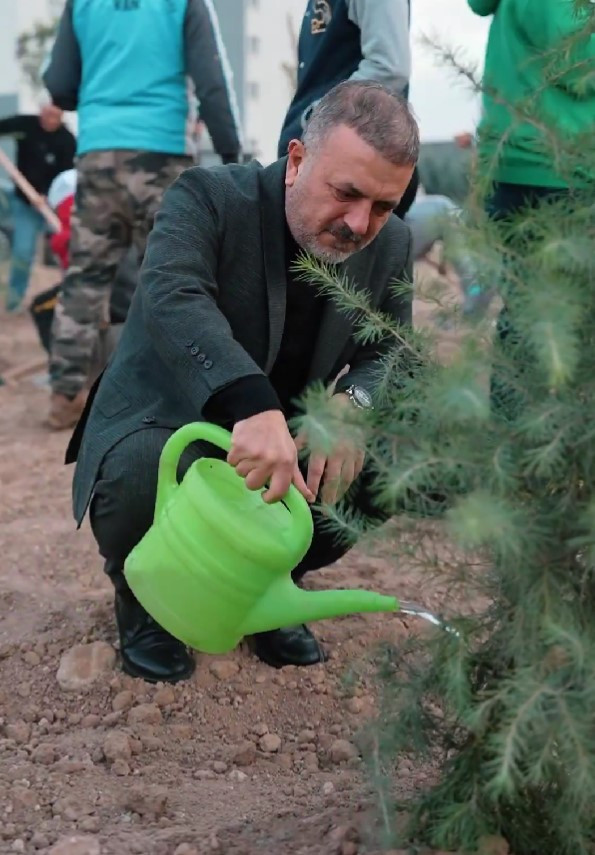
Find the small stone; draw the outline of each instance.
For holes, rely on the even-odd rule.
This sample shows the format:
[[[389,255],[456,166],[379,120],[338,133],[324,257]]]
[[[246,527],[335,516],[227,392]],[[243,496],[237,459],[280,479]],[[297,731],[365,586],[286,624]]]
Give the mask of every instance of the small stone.
[[[57,674],[57,680],[61,688],[66,691],[82,691],[87,689],[101,677],[108,673],[114,668],[116,653],[113,647],[104,641],[97,641],[89,644],[80,644],[75,646],[62,655]]]
[[[194,730],[193,726],[189,724],[182,723],[178,723],[171,726],[171,735],[175,738],[181,741],[189,739],[193,736]]]
[[[142,753],[143,748],[143,744],[140,738],[130,737],[129,738],[131,750],[133,755],[138,755]]]
[[[81,831],[91,833],[98,833],[101,828],[101,821],[99,816],[93,815],[84,818],[78,825],[78,827]]]
[[[227,681],[239,673],[239,665],[233,660],[216,660],[210,663],[209,668],[210,672],[219,680]]]
[[[364,707],[364,701],[358,697],[354,697],[347,700],[346,707],[349,712],[353,714],[357,714],[361,713]]]
[[[278,766],[284,769],[291,769],[293,766],[293,755],[287,752],[283,752],[285,753],[280,753],[275,756],[275,761]]]
[[[127,793],[125,804],[125,808],[138,814],[143,817],[159,818],[164,815],[167,807],[168,795],[166,789],[158,786],[134,786]]]
[[[297,738],[298,744],[302,744],[311,743],[315,742],[316,738],[316,733],[312,730],[307,729],[300,731]]]
[[[30,841],[32,845],[37,849],[46,849],[49,845],[49,840],[47,836],[43,833],[39,831],[35,831],[32,836]]]
[[[331,781],[327,781],[323,784],[322,788],[322,792],[324,796],[329,796],[334,793],[335,789],[334,785]]]
[[[345,762],[358,757],[358,752],[354,745],[347,740],[343,739],[337,739],[332,744],[330,748],[330,758],[333,763],[338,764]]]
[[[175,701],[175,695],[173,689],[168,686],[164,686],[156,691],[153,699],[155,704],[156,704],[160,707],[164,707],[172,705]]]
[[[127,719],[129,725],[144,723],[156,725],[161,724],[162,720],[162,712],[156,704],[147,703],[143,703],[131,709]]]
[[[233,781],[242,782],[246,781],[248,778],[247,774],[238,769],[233,769],[229,774],[229,779]]]
[[[19,853],[25,853],[25,841],[19,838],[14,840],[12,844],[11,851]]]
[[[306,753],[303,758],[303,762],[304,768],[310,771],[317,771],[319,768],[319,763],[317,755],[314,753]]]
[[[106,735],[103,745],[103,751],[105,756],[108,761],[113,762],[117,760],[126,760],[130,759],[132,752],[129,736],[125,733],[121,731],[112,731]]]
[[[28,786],[16,785],[11,789],[9,798],[15,811],[28,810],[34,807],[38,800],[37,793]]]
[[[232,757],[232,761],[235,765],[244,767],[252,765],[256,759],[256,748],[252,742],[246,741],[237,747],[234,751]]]
[[[23,720],[19,720],[6,726],[6,734],[7,738],[12,739],[19,744],[24,744],[28,742],[31,734],[31,725]]]
[[[130,709],[134,701],[134,696],[132,692],[128,690],[124,690],[117,693],[112,700],[112,708],[114,712],[118,712]]]
[[[268,726],[263,722],[259,722],[252,728],[252,732],[258,736],[263,736],[269,732]]]
[[[204,769],[202,770],[196,770],[194,773],[194,778],[198,780],[213,780],[216,776],[214,771],[210,769]]]
[[[130,775],[130,768],[127,762],[121,758],[117,758],[113,763],[111,768],[114,774],[122,777]]]
[[[101,721],[101,717],[96,714],[88,714],[82,718],[80,723],[82,728],[94,728],[100,725]]]
[[[175,849],[173,855],[200,855],[199,850],[195,847],[190,844],[186,843],[182,843]]]
[[[358,847],[356,843],[352,841],[344,841],[341,846],[341,855],[357,855],[358,851]]]
[[[94,837],[83,835],[74,835],[60,838],[49,851],[48,855],[101,855],[101,847],[98,839]]]
[[[35,749],[32,753],[31,758],[34,762],[43,765],[50,765],[56,761],[56,750],[54,746],[50,744],[42,744]]]
[[[262,751],[266,753],[276,753],[280,750],[282,742],[280,737],[276,734],[271,733],[267,733],[260,738],[259,742],[259,746]]]
[[[39,655],[34,651],[30,650],[24,654],[23,659],[26,663],[32,666],[36,666],[40,664],[41,660]]]
[[[228,769],[228,764],[222,761],[215,761],[213,764],[213,771],[218,774],[225,774]]]
[[[503,837],[495,835],[481,837],[478,846],[478,851],[479,855],[509,855],[510,851],[509,844]]]

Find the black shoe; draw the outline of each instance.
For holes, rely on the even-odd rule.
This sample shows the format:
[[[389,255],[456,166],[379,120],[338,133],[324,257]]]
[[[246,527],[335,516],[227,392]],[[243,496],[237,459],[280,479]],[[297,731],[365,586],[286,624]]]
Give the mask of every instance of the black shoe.
[[[305,625],[297,626],[254,634],[246,639],[249,647],[259,659],[274,668],[281,668],[288,665],[305,666],[312,665],[324,662],[327,658],[323,649],[315,637]]]
[[[115,611],[120,640],[122,667],[125,673],[152,683],[163,681],[173,683],[186,679],[194,672],[195,662],[184,644],[164,630],[145,610],[130,592],[115,594]]]

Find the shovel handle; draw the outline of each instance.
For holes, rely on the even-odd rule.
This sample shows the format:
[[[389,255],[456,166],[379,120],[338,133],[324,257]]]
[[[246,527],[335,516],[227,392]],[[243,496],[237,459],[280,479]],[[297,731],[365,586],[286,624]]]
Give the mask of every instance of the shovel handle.
[[[168,439],[163,448],[159,463],[155,518],[159,517],[163,509],[178,488],[177,472],[180,458],[187,446],[193,442],[201,440],[208,442],[227,452],[231,449],[232,438],[231,433],[216,425],[206,422],[192,422],[179,429]],[[294,519],[295,523],[304,533],[304,538],[311,539],[313,528],[312,516],[308,503],[292,483],[283,501]]]

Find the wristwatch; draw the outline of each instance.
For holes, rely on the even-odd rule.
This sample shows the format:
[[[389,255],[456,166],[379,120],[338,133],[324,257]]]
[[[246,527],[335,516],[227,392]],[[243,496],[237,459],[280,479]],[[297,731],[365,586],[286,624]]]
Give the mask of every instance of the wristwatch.
[[[356,408],[368,410],[373,409],[373,404],[371,395],[366,390],[359,386],[355,385],[350,385],[344,392],[352,403]]]

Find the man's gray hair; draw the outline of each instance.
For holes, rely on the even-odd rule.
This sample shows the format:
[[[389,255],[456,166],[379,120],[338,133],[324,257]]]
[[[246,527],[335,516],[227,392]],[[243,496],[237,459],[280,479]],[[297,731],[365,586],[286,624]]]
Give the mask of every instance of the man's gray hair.
[[[305,147],[315,150],[333,128],[343,125],[353,129],[361,138],[394,165],[401,166],[415,165],[419,156],[419,128],[407,101],[398,93],[377,82],[376,81],[345,81],[332,88],[313,108],[308,118],[303,137]]]

